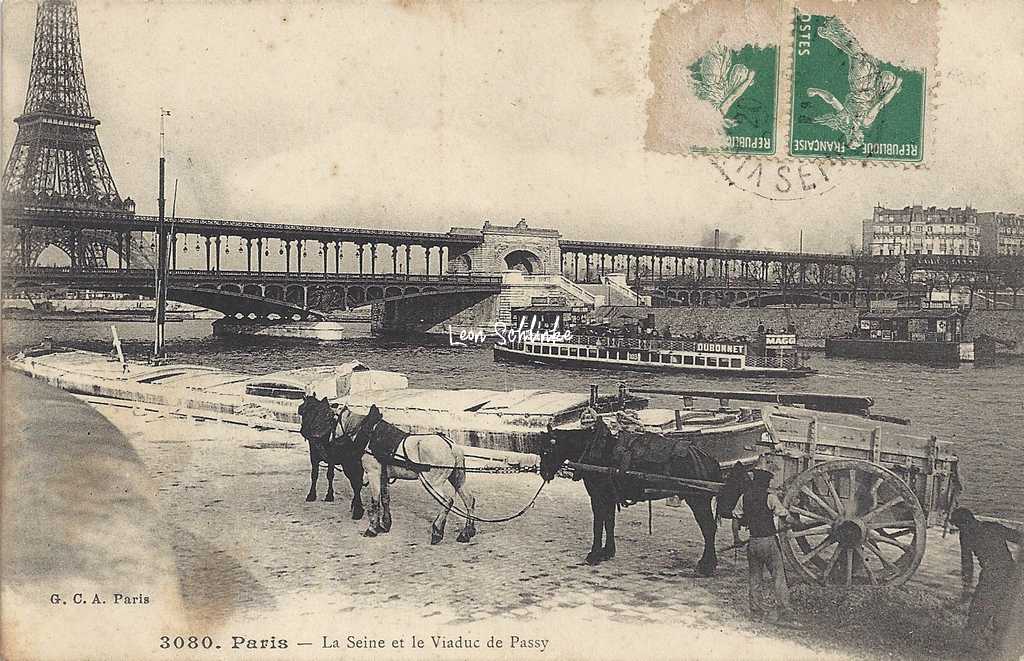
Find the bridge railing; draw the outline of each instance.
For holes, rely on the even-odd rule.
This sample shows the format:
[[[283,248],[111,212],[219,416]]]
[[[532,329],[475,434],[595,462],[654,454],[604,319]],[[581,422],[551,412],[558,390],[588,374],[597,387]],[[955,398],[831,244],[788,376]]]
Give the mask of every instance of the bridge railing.
[[[169,272],[169,278],[241,280],[247,279],[280,280],[292,283],[319,283],[337,281],[394,284],[445,284],[501,286],[501,276],[485,276],[465,274],[407,274],[309,273],[254,271],[213,271],[190,269],[176,269]],[[9,273],[20,276],[73,276],[107,278],[153,279],[153,269],[123,269],[109,268],[87,269],[64,267],[13,267]]]
[[[175,217],[173,223],[176,233],[191,233],[205,235],[259,235],[269,239],[284,236],[306,235],[312,241],[318,237],[330,240],[343,240],[362,239],[368,243],[377,240],[389,240],[393,242],[411,242],[441,246],[476,246],[482,240],[478,237],[437,232],[427,232],[362,228],[352,228],[235,220],[182,217]],[[135,231],[157,231],[158,216],[138,215],[86,209],[72,209],[37,206],[27,206],[4,212],[16,219],[20,217],[37,218],[59,214],[70,220],[89,219],[123,222],[136,227]],[[173,220],[166,218],[166,225],[169,231]],[[137,229],[141,226],[152,225],[151,229]]]

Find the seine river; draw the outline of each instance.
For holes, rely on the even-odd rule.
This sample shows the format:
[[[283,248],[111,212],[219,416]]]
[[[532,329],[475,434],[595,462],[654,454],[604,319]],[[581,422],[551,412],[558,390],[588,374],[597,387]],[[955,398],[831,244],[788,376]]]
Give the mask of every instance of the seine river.
[[[413,387],[510,389],[539,388],[586,392],[590,383],[600,384],[603,392],[613,392],[619,379],[636,386],[818,392],[871,396],[877,402],[871,411],[911,419],[915,433],[952,441],[961,459],[961,474],[965,482],[964,503],[980,512],[1024,521],[1024,365],[946,369],[904,364],[826,358],[813,354],[810,363],[820,373],[804,379],[748,379],[710,378],[597,370],[564,370],[493,363],[489,346],[449,347],[446,336],[403,342],[370,338],[364,327],[354,325],[351,340],[328,342],[270,339],[214,339],[209,320],[168,323],[167,327],[168,349],[173,359],[257,374],[302,366],[335,364],[357,359],[374,368],[404,372]],[[110,322],[4,321],[3,345],[6,352],[37,343],[46,335],[67,346],[106,352],[110,350]],[[151,349],[151,324],[116,322],[127,356],[143,359]],[[672,408],[672,398],[654,398],[651,405]]]

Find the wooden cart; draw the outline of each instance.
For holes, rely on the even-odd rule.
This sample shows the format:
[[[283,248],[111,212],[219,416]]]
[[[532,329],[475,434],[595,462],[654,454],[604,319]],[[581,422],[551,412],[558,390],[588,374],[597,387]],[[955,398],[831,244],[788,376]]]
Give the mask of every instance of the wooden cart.
[[[864,416],[777,405],[761,409],[765,434],[747,424],[742,435],[721,427],[684,435],[717,459],[725,470],[734,469],[738,463],[749,469],[757,462],[775,473],[773,485],[784,493],[783,502],[793,516],[780,536],[787,563],[804,579],[825,584],[895,586],[903,583],[915,572],[923,557],[929,523],[943,525],[960,492],[956,458],[947,442],[911,434],[906,424]],[[716,494],[723,484],[719,483],[570,462],[566,462],[576,470],[616,474],[643,481],[652,495]],[[652,430],[671,438],[676,435],[673,431]]]
[[[853,415],[819,412],[775,405],[762,411],[770,439],[765,456],[784,492],[783,503],[795,517],[791,528],[781,535],[783,551],[791,567],[807,579],[828,584],[901,585],[915,572],[924,554],[928,524],[943,524],[960,491],[956,456],[947,444],[932,437],[913,436],[906,426]]]

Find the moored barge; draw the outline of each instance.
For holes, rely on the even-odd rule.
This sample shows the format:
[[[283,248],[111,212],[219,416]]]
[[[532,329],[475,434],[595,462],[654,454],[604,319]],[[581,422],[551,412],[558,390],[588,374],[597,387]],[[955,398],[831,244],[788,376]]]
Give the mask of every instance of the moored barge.
[[[867,359],[876,359],[937,365],[956,366],[969,355],[964,353],[961,340],[963,319],[959,311],[949,308],[936,309],[873,311],[860,313],[856,330],[848,337],[826,338],[825,356]]]

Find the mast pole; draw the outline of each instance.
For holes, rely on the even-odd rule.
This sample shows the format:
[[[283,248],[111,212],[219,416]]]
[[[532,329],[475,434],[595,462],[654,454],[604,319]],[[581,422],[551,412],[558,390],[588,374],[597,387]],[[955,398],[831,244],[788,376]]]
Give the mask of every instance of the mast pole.
[[[158,220],[158,238],[157,243],[158,257],[157,261],[156,302],[154,350],[154,358],[159,359],[164,353],[164,332],[166,304],[167,250],[165,214],[165,137],[164,118],[170,115],[170,111],[160,108],[160,144],[159,167]]]

